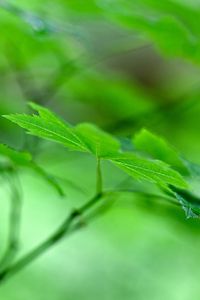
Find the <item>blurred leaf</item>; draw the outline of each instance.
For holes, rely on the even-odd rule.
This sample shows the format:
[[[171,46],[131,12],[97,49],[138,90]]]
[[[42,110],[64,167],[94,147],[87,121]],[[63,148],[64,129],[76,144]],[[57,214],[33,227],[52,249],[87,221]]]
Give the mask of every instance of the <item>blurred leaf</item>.
[[[22,152],[17,151],[11,148],[6,145],[2,144],[0,144],[0,155],[8,160],[9,164],[20,166],[25,166],[29,164],[31,162],[32,158],[30,153]]]
[[[115,0],[104,0],[98,2],[100,7],[103,9],[106,16],[111,19],[134,30],[135,32],[139,32],[144,35],[164,52],[168,55],[179,56],[189,59],[195,62],[200,62],[199,48],[200,48],[199,38],[200,34],[199,26],[197,21],[200,16],[200,10],[195,10],[191,8],[187,8],[183,5],[166,0],[162,1],[162,4],[158,2],[149,0],[141,1],[143,2],[137,0],[132,2],[127,0],[113,1]]]
[[[16,5],[14,5],[4,0],[0,2],[0,8],[10,13],[16,17],[18,17],[20,21],[27,23],[32,29],[34,33],[45,35],[45,34],[56,33],[66,33],[73,36],[79,37],[81,36],[80,32],[82,28],[77,28],[77,26],[67,23],[65,23],[65,26],[62,26],[58,23],[54,21],[44,19],[38,15],[29,11],[27,11],[23,9]]]
[[[6,171],[11,170],[12,172],[12,166],[16,169],[20,167],[26,167],[34,171],[35,171],[41,176],[62,196],[64,196],[64,193],[61,187],[53,176],[49,174],[35,163],[32,159],[32,157],[30,153],[18,151],[11,148],[6,145],[2,144],[0,144],[0,165],[1,171]]]
[[[134,118],[147,112],[153,110],[156,105],[151,96],[143,91],[138,85],[131,82],[122,78],[115,78],[114,74],[111,76],[92,71],[77,75],[69,81],[66,86],[67,91],[73,99],[83,102],[96,107],[97,110],[103,114],[106,115],[110,123],[114,121],[115,118],[122,119],[131,117]]]
[[[185,160],[185,163],[192,177],[200,179],[200,165],[194,163],[187,160]]]
[[[135,135],[133,139],[134,144],[138,150],[143,151],[149,154],[152,158],[160,160],[165,162],[173,167],[174,167],[183,172],[184,172],[188,171],[182,160],[179,154],[167,141],[145,129],[143,129]]]
[[[90,0],[86,2],[81,1],[83,0],[78,0],[72,1],[74,0],[68,0],[66,6],[67,4],[68,9],[71,9],[72,11],[79,12],[82,16],[85,12],[85,14],[92,14],[96,15],[101,13],[102,11],[95,2],[96,1]]]

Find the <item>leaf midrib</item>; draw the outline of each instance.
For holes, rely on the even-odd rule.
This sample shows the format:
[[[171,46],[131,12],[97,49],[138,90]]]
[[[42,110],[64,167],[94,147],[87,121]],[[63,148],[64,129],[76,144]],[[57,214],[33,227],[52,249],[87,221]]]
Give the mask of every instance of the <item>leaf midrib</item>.
[[[141,170],[146,171],[150,173],[152,173],[156,175],[160,175],[167,178],[174,180],[179,181],[179,179],[177,178],[164,173],[155,171],[149,168],[150,169],[134,165],[132,168],[131,165],[129,164],[123,163],[116,161],[116,163],[122,166],[125,166],[127,169],[132,170],[133,170],[134,167],[135,168]],[[142,175],[146,177],[149,175]],[[181,178],[180,177],[180,182],[181,182]],[[154,180],[153,177],[152,180]],[[184,185],[184,182],[183,183]]]
[[[22,123],[38,128],[47,132],[63,139],[78,147],[82,148],[84,150],[88,150],[85,148],[83,148],[83,146],[71,140],[64,136],[59,134],[54,131],[53,131],[41,126],[34,123],[29,122],[24,120],[22,121],[21,119],[20,122],[17,123]],[[29,132],[32,132],[30,131],[32,130],[28,129]],[[74,137],[76,137],[75,135]]]

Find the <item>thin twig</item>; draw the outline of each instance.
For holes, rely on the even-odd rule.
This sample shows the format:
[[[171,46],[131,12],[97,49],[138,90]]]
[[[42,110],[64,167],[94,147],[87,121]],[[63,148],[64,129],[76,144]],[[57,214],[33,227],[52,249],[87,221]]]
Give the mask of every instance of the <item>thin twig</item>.
[[[98,194],[97,194],[82,206],[78,209],[74,209],[71,213],[55,232],[41,244],[23,257],[19,261],[0,272],[0,281],[1,283],[10,277],[14,275],[23,269],[43,254],[48,250],[49,250],[66,236],[80,228],[80,222],[78,222],[82,216],[86,214],[98,204],[100,200],[107,195],[115,194],[121,192],[126,192],[137,193],[137,191],[133,190],[120,189],[119,191],[113,190],[108,191]],[[172,202],[172,198],[163,196],[153,195],[141,192],[141,194],[152,197],[160,197]],[[173,204],[177,204],[174,201]]]
[[[97,204],[98,202],[104,195],[102,191],[102,176],[101,172],[100,159],[97,159],[97,170],[96,179],[97,191],[94,197],[93,197],[87,202],[78,209],[74,209],[68,217],[64,221],[54,233],[38,246],[30,252],[15,263],[10,265],[0,272],[0,282],[2,282],[9,277],[17,273],[36,259],[41,255],[51,248],[60,241],[67,235],[71,233],[71,229],[75,230],[80,228],[80,224],[75,224],[77,220],[85,214]],[[74,228],[73,225],[77,225]]]
[[[0,270],[4,269],[7,266],[12,262],[16,255],[19,247],[19,236],[21,220],[22,197],[22,194],[20,188],[20,183],[17,174],[12,174],[12,178],[10,178],[10,174],[9,173],[8,178],[11,190],[11,198],[9,222],[9,230],[8,243],[7,248],[0,262]]]
[[[71,213],[55,232],[41,244],[14,264],[0,272],[0,280],[1,282],[10,277],[14,275],[20,271],[35,260],[36,259],[47,251],[60,241],[67,235],[70,233],[71,226],[73,225],[75,221],[90,210],[93,206],[97,204],[97,203],[103,196],[103,194],[97,194],[91,199],[86,203],[78,209],[73,210]],[[76,226],[75,229],[80,227]]]
[[[115,190],[108,190],[103,193],[110,195],[108,194],[130,193],[131,194],[139,194],[137,195],[148,197],[148,198],[161,199],[165,200],[176,206],[180,207],[181,206],[180,203],[175,200],[174,199],[173,197],[165,195],[161,195],[147,192],[129,188],[130,189],[124,188],[119,188]]]
[[[97,172],[96,176],[97,180],[96,178],[96,192],[97,194],[101,194],[102,193],[103,185],[102,173],[101,168],[101,160],[98,156],[97,158],[97,167],[96,174]]]

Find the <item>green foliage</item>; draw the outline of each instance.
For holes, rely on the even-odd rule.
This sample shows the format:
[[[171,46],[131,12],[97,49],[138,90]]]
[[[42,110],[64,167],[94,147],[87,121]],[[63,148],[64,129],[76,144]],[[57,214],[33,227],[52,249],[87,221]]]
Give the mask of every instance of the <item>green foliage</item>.
[[[153,134],[146,129],[142,129],[139,133],[137,133],[133,139],[134,144],[137,149],[143,151],[148,154],[155,159],[158,159],[165,162],[180,171],[181,173],[191,177],[193,181],[199,176],[199,166],[192,163],[181,157],[181,156],[167,141],[160,137]],[[184,210],[188,218],[193,217],[198,217],[200,212],[199,207],[199,199],[193,195],[188,192],[179,190],[172,188],[175,196],[180,203]]]
[[[32,115],[34,116],[15,114],[16,115],[4,116],[8,119],[22,127],[28,130],[28,132],[39,137],[49,139],[62,144],[70,149],[75,150],[92,153],[97,156],[100,157],[108,155],[113,152],[117,152],[120,147],[118,141],[113,138],[108,134],[102,131],[93,125],[89,124],[81,124],[76,127],[73,127],[69,124],[63,121],[56,116],[47,109],[40,106],[36,104],[31,103],[30,106],[39,112],[39,116],[37,115]]]
[[[28,130],[28,132],[39,137],[50,139],[74,150],[85,151],[89,152],[100,158],[104,158],[108,159],[131,176],[138,179],[147,180],[159,184],[163,186],[172,185],[182,188],[186,188],[187,185],[182,176],[175,171],[171,169],[164,162],[154,161],[139,157],[132,153],[124,153],[120,152],[120,143],[110,135],[91,124],[79,124],[75,128],[61,120],[47,109],[31,103],[31,107],[35,109],[39,112],[39,116],[33,115],[34,116],[15,114],[17,115],[4,116],[8,119],[22,127]],[[165,153],[168,155],[169,150],[163,140],[160,145],[157,143],[157,139],[155,137],[155,141],[151,141],[152,147],[154,144],[154,148],[150,149],[150,152],[155,149],[164,147]],[[148,143],[149,135],[146,141]],[[176,156],[174,152],[172,156]],[[163,157],[155,157],[160,159]],[[169,156],[165,158],[168,160]],[[145,137],[143,141],[145,143]]]
[[[170,275],[173,258],[180,254],[180,240],[169,235],[167,246],[159,225],[167,224],[174,236],[181,233],[189,237],[184,243],[188,252],[189,263],[193,256],[191,240],[196,247],[195,234],[199,235],[199,222],[200,214],[200,202],[199,127],[199,72],[198,65],[200,61],[199,23],[200,9],[195,1],[117,0],[60,0],[53,2],[36,0],[32,1],[1,1],[0,6],[0,28],[6,28],[0,38],[0,70],[1,74],[0,113],[25,130],[27,134],[3,118],[0,121],[1,128],[0,137],[4,144],[0,144],[0,175],[3,182],[1,189],[2,194],[9,186],[10,202],[9,233],[7,225],[0,230],[3,242],[3,231],[10,234],[4,258],[0,262],[0,283],[22,269],[66,236],[86,225],[91,218],[104,213],[117,200],[120,207],[114,206],[103,225],[106,247],[97,236],[97,250],[106,250],[109,230],[113,227],[112,238],[117,234],[116,259],[118,264],[120,247],[128,254],[124,246],[132,241],[134,255],[143,252],[134,265],[137,269],[135,273],[130,269],[133,275],[146,271],[146,253],[162,257],[158,252],[162,246],[167,255],[163,255],[165,269],[167,256]],[[85,293],[78,294],[76,282],[74,292],[72,288],[66,296],[70,299],[94,299],[93,284],[82,284]],[[32,235],[40,241],[47,230],[46,225],[57,218],[61,225],[39,245],[33,248]],[[83,257],[87,267],[81,269],[87,282],[88,262],[84,257],[88,245],[75,241],[75,249],[79,249],[80,243],[83,251],[70,251],[69,259],[71,264],[71,255]],[[60,196],[67,194],[67,201],[58,201],[53,205],[50,191],[39,189],[41,179]],[[130,298],[140,299],[140,290],[143,298],[158,299],[160,294],[151,295],[147,284],[148,297],[143,292],[145,288],[133,288],[134,294]],[[107,297],[121,300],[127,291],[127,281],[119,294],[111,289],[111,293]],[[20,232],[22,199],[28,202],[22,224],[24,231]],[[29,241],[23,240],[21,244],[32,250],[24,255],[25,249],[20,254],[20,236],[27,236]],[[118,278],[115,265],[114,272],[108,277],[123,284],[124,278]],[[4,201],[0,201],[2,224],[8,208],[3,209]],[[63,119],[49,110],[49,105],[62,112]],[[175,244],[177,239],[177,252],[168,253],[169,245]],[[195,299],[196,294],[190,294],[188,284],[183,292]],[[171,290],[165,282],[167,296],[174,288],[174,276]],[[88,295],[86,287],[92,286],[92,298]],[[102,286],[97,269],[97,287]],[[151,236],[150,231],[159,236],[156,242]],[[139,244],[133,240],[137,234],[137,222]],[[143,242],[140,230],[145,227]],[[127,255],[127,266],[133,259]],[[170,138],[171,144],[159,134]],[[119,244],[118,238],[122,232],[123,237]],[[181,293],[180,276],[177,281]],[[96,292],[98,300],[104,296]],[[184,275],[188,277],[187,263]],[[190,220],[186,222],[183,211]],[[115,225],[116,211],[119,218]],[[145,258],[145,263],[142,269],[143,254]],[[159,288],[164,284],[156,281]],[[33,206],[37,216],[37,220],[32,210]],[[97,232],[91,236],[93,242]],[[107,226],[107,219],[113,226]],[[91,262],[99,263],[92,257]],[[124,219],[124,229],[120,227]],[[64,262],[69,257],[65,253]],[[147,232],[149,224],[153,227]],[[64,221],[60,222],[64,212]],[[51,293],[45,293],[47,299]],[[137,208],[132,211],[132,204]],[[15,297],[23,298],[23,294]],[[7,299],[7,295],[1,297]]]
[[[199,41],[200,30],[199,29],[198,20],[200,16],[200,10],[192,7],[183,3],[166,0],[161,2],[149,0],[137,1],[122,0],[118,1],[112,0],[102,0],[98,1],[90,0],[84,8],[85,13],[88,13],[94,15],[102,15],[111,21],[116,23],[121,26],[124,26],[147,37],[148,41],[154,43],[159,49],[167,55],[183,57],[198,63],[200,62],[199,49],[200,46]],[[72,2],[74,3],[68,5],[75,13],[79,13],[83,8],[78,0]]]
[[[199,43],[199,37],[200,33],[198,23],[197,21],[200,15],[199,9],[193,9],[192,7],[188,7],[184,4],[180,3],[175,3],[168,0],[161,1],[162,3],[150,0],[136,1],[131,2],[127,0],[116,1],[112,0],[104,0],[99,2],[99,4],[104,10],[105,15],[110,19],[114,20],[134,30],[135,32],[139,32],[144,35],[164,52],[168,55],[179,56],[186,58],[198,63],[200,62],[199,51],[200,44]]]
[[[163,162],[150,160],[139,157],[132,153],[124,153],[115,157],[111,157],[111,161],[115,163],[118,167],[122,169],[131,176],[139,179],[146,180],[150,182],[153,182],[162,186],[166,186],[167,184],[177,186],[181,188],[187,188],[187,184],[179,173],[171,169]]]
[[[5,117],[15,123],[16,123],[23,128],[27,129],[29,133],[40,137],[49,139],[55,141],[64,145],[69,148],[77,150],[86,151],[86,149],[74,131],[74,130],[70,125],[63,121],[58,118],[53,114],[46,109],[34,104],[30,104],[32,108],[36,109],[39,113],[39,115],[35,115],[31,116],[27,115],[21,115],[19,114],[7,116]]]
[[[30,154],[25,152],[19,152],[15,150],[10,148],[6,145],[2,144],[0,144],[0,156],[3,158],[7,159],[7,167],[18,166],[25,166],[29,164],[31,162],[32,158]],[[6,161],[3,162],[6,164]]]
[[[38,174],[44,179],[62,196],[64,196],[64,194],[63,190],[57,182],[54,177],[49,174],[35,163],[32,158],[32,156],[30,153],[26,152],[17,151],[3,144],[0,144],[0,159],[1,157],[0,164],[0,168],[1,172],[12,172],[12,173],[19,168],[24,167],[28,168]]]
[[[146,93],[138,86],[132,82],[127,81],[122,78],[119,79],[114,77],[114,75],[110,76],[107,74],[103,74],[95,72],[88,71],[83,74],[79,74],[71,79],[66,85],[66,89],[67,91],[73,99],[77,99],[83,104],[87,103],[91,106],[97,106],[99,111],[107,116],[111,119],[116,117],[121,119],[131,117],[136,117],[141,115],[150,110],[154,109],[155,105],[152,100],[151,96]],[[91,86],[93,87],[90,90],[85,88]]]
[[[98,157],[105,157],[114,154],[118,152],[120,148],[120,144],[117,140],[107,133],[101,130],[97,127],[91,124],[83,123],[76,126],[75,131],[76,133],[87,148],[88,151]]]
[[[175,196],[182,206],[182,207],[185,212],[187,218],[198,218],[200,214],[200,202],[198,197],[192,194],[187,191],[183,191],[176,189],[174,189],[174,194]]]
[[[135,135],[133,139],[133,142],[135,146],[138,150],[143,151],[149,154],[152,158],[157,159],[158,159],[165,162],[173,167],[177,168],[179,170],[186,171],[186,167],[183,162],[178,152],[166,141],[162,138],[156,135],[145,129],[143,129]]]
[[[119,141],[114,137],[98,128],[98,127],[88,123],[81,123],[74,127],[62,120],[48,109],[31,102],[30,106],[40,114],[38,115],[32,115],[18,114],[6,116],[5,117],[25,129],[30,133],[41,138],[49,139],[66,147],[72,150],[91,153],[99,159],[103,158],[109,161],[135,179],[154,183],[173,195],[179,202],[182,206],[188,217],[196,217],[200,213],[198,201],[192,202],[190,201],[193,196],[188,193],[183,191],[190,188],[182,175],[189,175],[194,176],[198,173],[191,167],[193,165],[180,157],[177,151],[166,141],[145,129],[136,134],[133,140],[134,145],[141,153],[150,155],[151,159],[140,156],[133,152],[122,152]],[[62,193],[62,191],[56,181],[43,170],[34,163],[31,166]],[[8,154],[12,157],[12,152],[8,149]],[[99,175],[101,178],[100,170],[98,170]],[[195,170],[199,170],[196,165]],[[14,152],[17,157],[19,155]],[[25,154],[21,154],[23,158]]]

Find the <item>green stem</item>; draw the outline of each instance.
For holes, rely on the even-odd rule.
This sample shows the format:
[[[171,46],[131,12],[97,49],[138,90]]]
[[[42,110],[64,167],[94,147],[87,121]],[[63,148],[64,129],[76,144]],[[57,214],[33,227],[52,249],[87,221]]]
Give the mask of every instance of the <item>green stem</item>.
[[[118,190],[112,190],[97,194],[91,199],[83,205],[78,209],[73,210],[69,216],[66,219],[53,234],[42,243],[34,249],[19,260],[19,261],[3,270],[0,274],[0,282],[2,282],[10,277],[14,275],[23,269],[59,242],[66,236],[80,228],[80,217],[90,211],[90,209],[94,208],[104,196],[114,194],[112,195],[122,192],[138,193],[134,190],[120,189]],[[169,197],[154,195],[149,196],[155,197],[159,197],[163,198],[167,200],[173,200]],[[148,193],[138,192],[143,194],[149,197]],[[106,204],[108,203],[106,200]]]
[[[101,168],[101,160],[98,156],[97,158],[97,162],[96,177],[96,194],[100,194],[102,193],[103,185],[102,173]]]
[[[8,245],[6,250],[0,262],[0,268],[1,270],[5,268],[9,263],[11,263],[15,256],[17,252],[19,245],[19,235],[20,229],[21,213],[22,203],[21,198],[21,194],[19,190],[20,184],[19,180],[15,181],[17,178],[15,173],[15,177],[9,178],[11,189],[11,203],[10,205],[11,207],[9,219],[9,228]]]
[[[159,199],[165,200],[169,202],[169,203],[174,205],[180,207],[180,203],[178,202],[177,201],[174,197],[165,195],[154,194],[152,193],[129,188],[130,189],[122,188],[118,188],[120,189],[112,190],[108,190],[103,193],[109,195],[114,195],[120,193],[125,193],[136,194],[150,198]]]
[[[78,209],[71,212],[71,213],[55,232],[41,244],[19,260],[19,261],[0,272],[0,280],[1,282],[10,277],[14,275],[23,269],[48,250],[60,241],[68,234],[72,231],[70,231],[72,225],[74,225],[77,220],[81,216],[89,211],[93,206],[97,204],[99,199],[100,200],[103,196],[103,194],[97,194],[91,199]],[[79,225],[73,228],[78,230]]]

